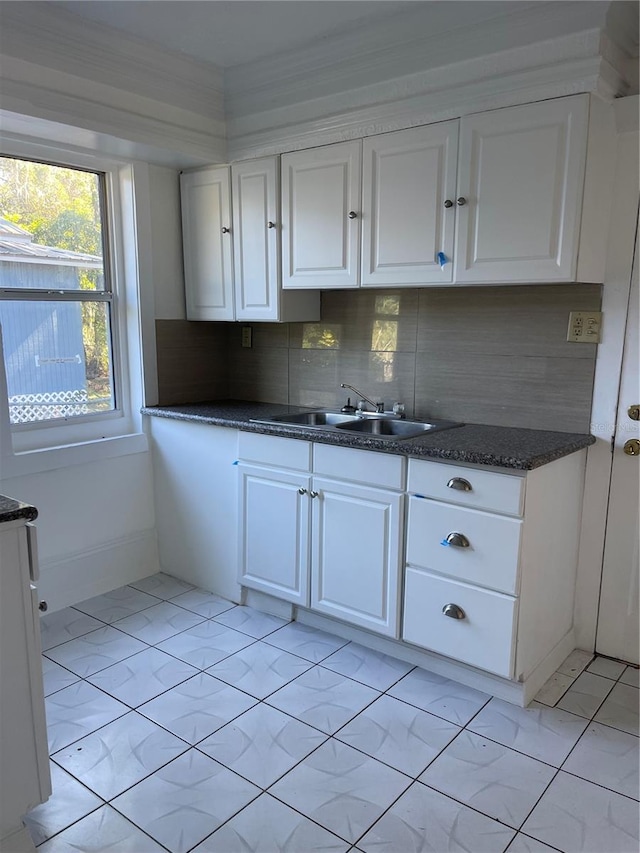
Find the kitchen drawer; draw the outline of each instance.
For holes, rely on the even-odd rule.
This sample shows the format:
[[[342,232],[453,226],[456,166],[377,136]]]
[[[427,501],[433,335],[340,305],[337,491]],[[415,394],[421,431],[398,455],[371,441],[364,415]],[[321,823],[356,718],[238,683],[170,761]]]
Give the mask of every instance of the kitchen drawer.
[[[337,479],[358,482],[368,485],[399,490],[404,488],[405,459],[401,456],[322,444],[314,444],[313,473]]]
[[[462,583],[437,577],[419,570],[408,568],[406,572],[404,602],[403,640],[502,676],[512,678],[517,606],[517,599]],[[465,616],[461,619],[447,617],[442,611],[447,604],[455,604],[464,611]]]
[[[239,435],[238,452],[240,459],[255,462],[262,464],[304,471],[311,471],[311,443],[307,441],[240,431]]]
[[[450,505],[427,499],[410,496],[409,503],[407,546],[407,563],[489,588],[513,594],[518,593],[518,568],[522,522],[518,519]],[[462,534],[469,543],[468,548],[450,544],[444,545],[447,536],[452,533]]]
[[[408,492],[462,505],[519,516],[523,514],[525,480],[524,476],[507,474],[422,460],[409,459]],[[466,485],[471,487],[465,490],[455,487]]]

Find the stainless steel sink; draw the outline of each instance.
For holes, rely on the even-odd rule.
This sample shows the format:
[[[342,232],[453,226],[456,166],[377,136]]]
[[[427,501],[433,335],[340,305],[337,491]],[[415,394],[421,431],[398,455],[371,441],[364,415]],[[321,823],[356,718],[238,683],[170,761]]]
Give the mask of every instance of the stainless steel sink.
[[[452,421],[437,421],[427,422],[406,420],[395,417],[389,417],[374,413],[367,413],[363,416],[325,410],[276,415],[268,418],[252,419],[256,422],[270,424],[332,431],[336,430],[347,431],[376,438],[400,440],[413,438],[431,432],[462,425]]]
[[[446,421],[422,422],[397,419],[377,418],[369,418],[362,420],[357,418],[354,422],[340,424],[336,427],[341,430],[379,438],[400,440],[414,438],[426,433],[461,426],[458,422]]]
[[[280,424],[290,426],[295,425],[307,427],[327,428],[360,420],[356,415],[338,412],[320,410],[314,411],[280,415],[261,419],[252,419],[258,422],[265,423]]]

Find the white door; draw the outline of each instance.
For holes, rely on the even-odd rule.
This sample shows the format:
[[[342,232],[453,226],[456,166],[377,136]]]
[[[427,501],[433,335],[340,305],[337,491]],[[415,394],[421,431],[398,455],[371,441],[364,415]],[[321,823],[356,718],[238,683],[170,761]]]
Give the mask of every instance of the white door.
[[[240,523],[239,582],[244,585],[304,606],[308,606],[308,590],[310,499],[310,477],[292,472],[275,470],[240,464],[238,468],[240,477]]]
[[[376,286],[443,283],[452,282],[458,130],[458,120],[366,138],[363,144],[363,215],[362,286]]]
[[[588,117],[588,95],[575,96],[468,116],[461,119],[457,206],[458,210],[454,277],[457,282],[527,282],[572,280],[575,275],[586,152]]]
[[[282,155],[282,267],[284,288],[338,288],[358,287],[359,280],[361,177],[361,142],[353,141]]]
[[[181,192],[184,264],[187,320],[234,320],[231,218],[229,167],[217,167],[196,172],[182,173],[181,178]]]
[[[274,156],[257,160],[232,164],[233,229],[234,269],[236,319],[274,321],[279,320],[278,303],[279,281],[279,253],[278,160]]]
[[[312,577],[311,608],[388,636],[398,637],[398,620],[401,549],[400,527],[402,522],[403,496],[395,492],[317,478],[313,480],[312,553]]]
[[[639,513],[640,455],[627,455],[625,448],[640,451],[640,422],[630,417],[629,408],[640,405],[640,362],[638,320],[639,310],[638,257],[636,253],[627,320],[620,392],[619,396],[608,513],[596,645],[598,653],[639,664],[639,620]]]

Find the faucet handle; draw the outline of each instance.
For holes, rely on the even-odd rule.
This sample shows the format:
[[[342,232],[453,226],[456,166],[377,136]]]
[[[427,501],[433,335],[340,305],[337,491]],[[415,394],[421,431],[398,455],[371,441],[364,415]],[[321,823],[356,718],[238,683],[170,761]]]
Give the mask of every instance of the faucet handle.
[[[405,418],[405,404],[397,402],[395,402],[392,408],[393,413],[397,415],[401,418]]]

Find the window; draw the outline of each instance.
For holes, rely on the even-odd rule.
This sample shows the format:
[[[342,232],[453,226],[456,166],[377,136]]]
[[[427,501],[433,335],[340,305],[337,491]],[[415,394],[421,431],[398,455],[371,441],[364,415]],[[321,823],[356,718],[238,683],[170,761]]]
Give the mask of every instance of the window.
[[[0,159],[0,324],[2,328],[10,423],[15,431],[100,419],[116,413],[119,404],[114,369],[115,330],[112,279],[109,260],[109,223],[107,215],[107,182],[105,173],[2,155]]]

